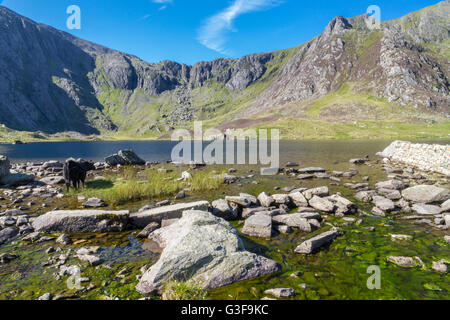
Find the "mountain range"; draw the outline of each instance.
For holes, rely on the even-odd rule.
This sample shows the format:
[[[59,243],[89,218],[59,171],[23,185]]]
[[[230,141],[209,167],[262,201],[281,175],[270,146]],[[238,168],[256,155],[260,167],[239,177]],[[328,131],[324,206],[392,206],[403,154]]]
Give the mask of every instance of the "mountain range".
[[[0,133],[0,139],[5,140],[20,137],[31,140],[61,137],[83,137],[107,139],[168,138],[174,129],[191,127],[194,120],[203,120],[204,126],[225,129],[260,127],[281,129],[282,137],[297,139],[413,137],[448,137],[450,130],[450,1],[444,1],[395,20],[382,22],[380,29],[369,29],[367,14],[351,18],[335,17],[320,35],[297,47],[273,52],[248,55],[238,59],[218,59],[189,66],[172,61],[148,63],[135,56],[110,49],[36,22],[0,6]]]

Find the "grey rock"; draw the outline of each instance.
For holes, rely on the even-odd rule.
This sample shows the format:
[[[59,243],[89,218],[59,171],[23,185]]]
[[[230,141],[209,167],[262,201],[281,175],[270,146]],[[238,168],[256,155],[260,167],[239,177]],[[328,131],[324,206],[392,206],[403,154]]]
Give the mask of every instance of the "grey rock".
[[[250,208],[244,208],[242,211],[242,218],[245,219],[246,219],[258,213],[262,213],[267,214],[270,212],[270,208],[262,207],[254,207]]]
[[[56,240],[56,242],[64,245],[67,245],[71,243],[71,239],[65,234],[63,234],[59,236]]]
[[[309,201],[309,205],[315,209],[316,209],[320,211],[330,213],[334,211],[335,209],[335,205],[330,201],[326,199],[318,197],[319,196],[313,196],[313,198]]]
[[[81,205],[85,208],[97,208],[106,207],[107,205],[102,199],[96,198],[89,198],[89,199]]]
[[[158,223],[154,222],[146,226],[137,236],[137,238],[148,238],[149,235],[154,231],[160,228],[160,226]]]
[[[78,254],[77,257],[79,259],[82,261],[87,261],[92,266],[96,266],[102,263],[102,259],[97,256],[89,254]]]
[[[284,194],[275,194],[271,196],[274,200],[276,204],[281,205],[289,205],[291,203],[291,199],[288,195]]]
[[[11,174],[0,178],[0,184],[13,186],[24,185],[34,181],[35,177],[35,176],[31,174],[27,174],[17,173],[15,174]]]
[[[178,200],[186,198],[186,194],[184,190],[181,190],[180,193],[179,191],[175,197],[175,200]]]
[[[438,202],[442,202],[450,199],[450,190],[445,188],[438,187],[429,185],[420,185],[403,190],[402,194],[405,199],[411,201],[419,203],[425,203],[425,204]]]
[[[297,176],[297,179],[302,180],[307,180],[315,178],[315,175],[311,174],[301,174]]]
[[[372,200],[376,207],[382,210],[382,211],[389,212],[394,210],[396,206],[395,205],[393,201],[384,197],[378,196],[374,196]]]
[[[2,230],[0,230],[0,245],[3,244],[8,241],[15,237],[17,234],[18,236],[18,229],[9,227]]]
[[[259,205],[259,201],[258,201],[257,197],[254,196],[249,194],[244,193],[240,193],[240,197],[246,198],[251,204],[252,206],[256,206]]]
[[[412,257],[394,256],[388,256],[387,261],[404,268],[412,268],[423,265],[423,262],[417,257]]]
[[[276,225],[275,224],[274,229],[277,231],[282,234],[288,234],[292,233],[292,231],[291,227],[284,225]]]
[[[309,174],[318,173],[322,173],[326,172],[326,170],[322,168],[318,167],[307,167],[309,168],[304,168],[299,170],[298,172],[301,173]]]
[[[146,162],[134,153],[134,151],[130,150],[121,150],[116,154],[112,155],[105,158],[105,162],[109,165],[111,166],[124,165],[145,165]]]
[[[371,212],[375,215],[377,216],[384,217],[386,216],[386,212],[381,209],[377,207],[373,207],[375,208],[372,208]]]
[[[139,292],[146,295],[159,291],[168,279],[185,281],[192,280],[202,284],[205,289],[212,289],[228,285],[237,282],[273,273],[279,271],[280,267],[276,262],[249,252],[245,251],[243,244],[236,231],[229,223],[207,212],[195,211],[187,211],[178,222],[166,228],[157,230],[152,234],[152,238],[164,248],[159,260],[144,273],[136,287]]]
[[[130,214],[130,222],[135,226],[139,228],[145,228],[149,223],[155,222],[160,224],[162,220],[169,219],[178,219],[182,217],[184,211],[193,210],[207,211],[209,207],[209,202],[205,201],[198,201],[200,202],[187,203],[183,203],[160,207],[141,212]]]
[[[300,192],[297,191],[297,192],[290,193],[289,196],[294,204],[299,207],[306,206],[308,205],[308,201],[304,195]]]
[[[447,273],[448,271],[448,262],[447,264],[446,260],[442,260],[438,261],[433,261],[432,269],[438,272],[443,273]]]
[[[53,295],[49,293],[46,293],[41,296],[37,298],[39,299],[36,300],[46,301],[53,300]]]
[[[303,196],[304,195],[306,199],[311,200],[314,196],[323,197],[329,196],[329,191],[328,187],[324,186],[323,187],[313,188],[314,189],[309,189],[303,192]]]
[[[63,176],[53,176],[49,177],[46,177],[39,180],[39,181],[48,185],[53,185],[64,184],[65,182],[65,180]]]
[[[446,201],[441,205],[442,212],[446,212],[450,211],[450,199]]]
[[[129,211],[112,211],[90,210],[62,210],[60,211],[52,211],[38,217],[32,224],[33,228],[37,231],[50,232],[67,232],[71,233],[80,232],[114,232],[123,231],[127,224],[129,216]]]
[[[234,197],[229,196],[225,197],[225,199],[227,202],[236,204],[241,207],[248,208],[251,204],[250,200],[248,198],[244,197]]]
[[[378,189],[384,189],[397,190],[401,190],[405,189],[406,186],[405,185],[402,181],[396,180],[392,179],[394,180],[390,180],[382,182],[375,184],[375,188]]]
[[[315,226],[311,225],[309,219],[304,218],[304,217],[302,213],[298,213],[296,214],[292,214],[280,215],[272,217],[274,224],[279,224],[288,226],[293,228],[297,228],[305,232],[312,232],[317,229],[316,228]]]
[[[422,215],[437,215],[441,213],[442,211],[441,207],[433,205],[421,204],[422,203],[417,203],[412,206],[412,210]]]
[[[325,232],[310,239],[305,241],[296,248],[295,251],[296,253],[305,254],[311,254],[315,252],[324,246],[330,243],[339,236],[339,231],[335,229],[332,230],[327,232]]]
[[[211,204],[212,208],[212,213],[216,216],[224,219],[228,221],[232,221],[237,219],[239,213],[237,208],[235,207],[233,208],[229,203],[229,202],[223,199],[220,199],[215,201],[214,200]]]
[[[265,294],[271,295],[280,298],[290,298],[296,295],[294,289],[290,288],[277,288],[275,289],[270,289],[265,291]]]
[[[270,207],[274,205],[275,204],[275,200],[268,194],[264,192],[258,196],[258,199],[262,206],[266,207]]]
[[[10,175],[10,161],[8,157],[3,155],[0,155],[0,179],[6,176]]]
[[[257,213],[246,220],[243,228],[241,231],[243,234],[248,235],[253,237],[268,238],[272,237],[272,218],[266,214]]]
[[[371,202],[374,195],[375,197],[376,193],[375,191],[359,191],[355,196],[355,198],[361,201],[366,202]]]

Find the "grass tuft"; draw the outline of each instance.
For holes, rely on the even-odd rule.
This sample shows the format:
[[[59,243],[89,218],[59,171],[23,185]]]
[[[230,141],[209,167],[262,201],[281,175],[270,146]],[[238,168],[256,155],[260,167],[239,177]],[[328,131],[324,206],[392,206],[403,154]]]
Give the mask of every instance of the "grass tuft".
[[[201,286],[201,283],[197,283],[193,281],[182,282],[175,280],[166,283],[162,291],[162,296],[163,300],[206,300],[208,296],[208,292]]]

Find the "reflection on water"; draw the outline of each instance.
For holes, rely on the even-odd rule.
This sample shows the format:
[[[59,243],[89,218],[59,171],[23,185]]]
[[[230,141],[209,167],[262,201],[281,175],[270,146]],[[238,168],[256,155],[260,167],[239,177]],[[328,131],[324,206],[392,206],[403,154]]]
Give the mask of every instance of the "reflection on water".
[[[171,154],[173,147],[178,143],[169,141],[116,141],[112,142],[98,141],[93,142],[65,142],[43,143],[35,143],[20,145],[0,145],[0,154],[8,156],[12,162],[54,160],[64,160],[70,157],[90,159],[96,161],[102,160],[107,156],[115,153],[122,149],[132,149],[141,157],[147,161],[154,162],[154,161],[163,162],[171,159]],[[280,160],[282,164],[288,161],[294,161],[302,163],[313,163],[318,164],[322,163],[331,164],[349,160],[350,158],[368,155],[372,156],[377,152],[381,151],[389,145],[392,141],[374,141],[280,141]],[[421,141],[428,143],[449,144],[450,140],[441,140],[439,141]],[[204,143],[205,148],[209,143]]]

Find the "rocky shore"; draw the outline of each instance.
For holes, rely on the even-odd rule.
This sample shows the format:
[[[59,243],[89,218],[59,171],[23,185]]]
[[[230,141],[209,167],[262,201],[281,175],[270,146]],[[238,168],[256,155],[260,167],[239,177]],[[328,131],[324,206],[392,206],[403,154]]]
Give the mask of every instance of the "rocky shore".
[[[292,255],[300,260],[332,250],[335,243],[350,236],[352,227],[364,226],[369,219],[391,219],[398,222],[444,233],[442,240],[448,247],[450,219],[450,191],[448,187],[448,174],[420,170],[417,166],[401,165],[400,161],[387,159],[384,152],[383,158],[372,160],[368,157],[349,159],[349,171],[338,171],[317,167],[301,167],[292,161],[279,171],[279,177],[298,187],[275,187],[276,192],[265,191],[255,194],[239,192],[211,200],[186,201],[185,196],[189,189],[183,190],[183,197],[176,195],[176,203],[160,199],[137,210],[117,210],[101,199],[83,197],[81,190],[74,208],[67,208],[68,194],[63,191],[62,163],[57,161],[41,163],[11,164],[6,157],[0,157],[0,171],[1,191],[4,211],[0,213],[0,246],[41,246],[48,258],[43,267],[54,271],[57,280],[82,274],[83,268],[100,268],[104,266],[104,247],[82,245],[88,241],[75,240],[82,234],[94,234],[93,238],[120,235],[130,232],[145,244],[155,244],[158,252],[157,258],[140,268],[133,285],[137,293],[143,297],[162,294],[166,282],[175,280],[181,282],[193,281],[204,289],[211,290],[248,280],[281,272],[284,267],[281,262],[250,250],[246,244],[249,240],[266,243],[277,242],[286,237],[300,235],[285,254]],[[89,173],[90,181],[100,181],[105,171],[114,172],[124,166],[133,166],[139,170],[155,166],[142,160],[131,151],[126,149],[95,164],[96,171]],[[405,268],[423,268],[430,257],[391,255],[385,258],[385,263]],[[228,185],[237,191],[245,182],[257,178],[253,173],[241,176],[234,175],[238,170],[229,168],[229,173],[220,175],[225,191]],[[388,180],[373,182],[369,176],[360,176],[359,169],[363,167],[383,169]],[[265,294],[276,298],[293,298],[298,288],[265,288]],[[448,256],[433,260],[427,267],[441,274],[447,273]],[[0,254],[0,266],[5,266],[22,258],[12,249]],[[205,166],[192,165],[181,174],[180,181],[188,181]],[[392,241],[413,241],[413,235],[391,233]],[[96,287],[89,285],[75,291],[74,296],[82,296]],[[72,298],[56,296],[54,292],[48,292],[39,299]],[[300,187],[305,181],[316,181],[316,187]],[[119,279],[129,273],[126,267],[115,276]],[[93,280],[80,276],[77,283],[88,283]],[[366,231],[374,231],[374,227],[365,226]],[[254,180],[247,185],[257,185],[258,181]],[[343,191],[331,192],[337,188]]]

